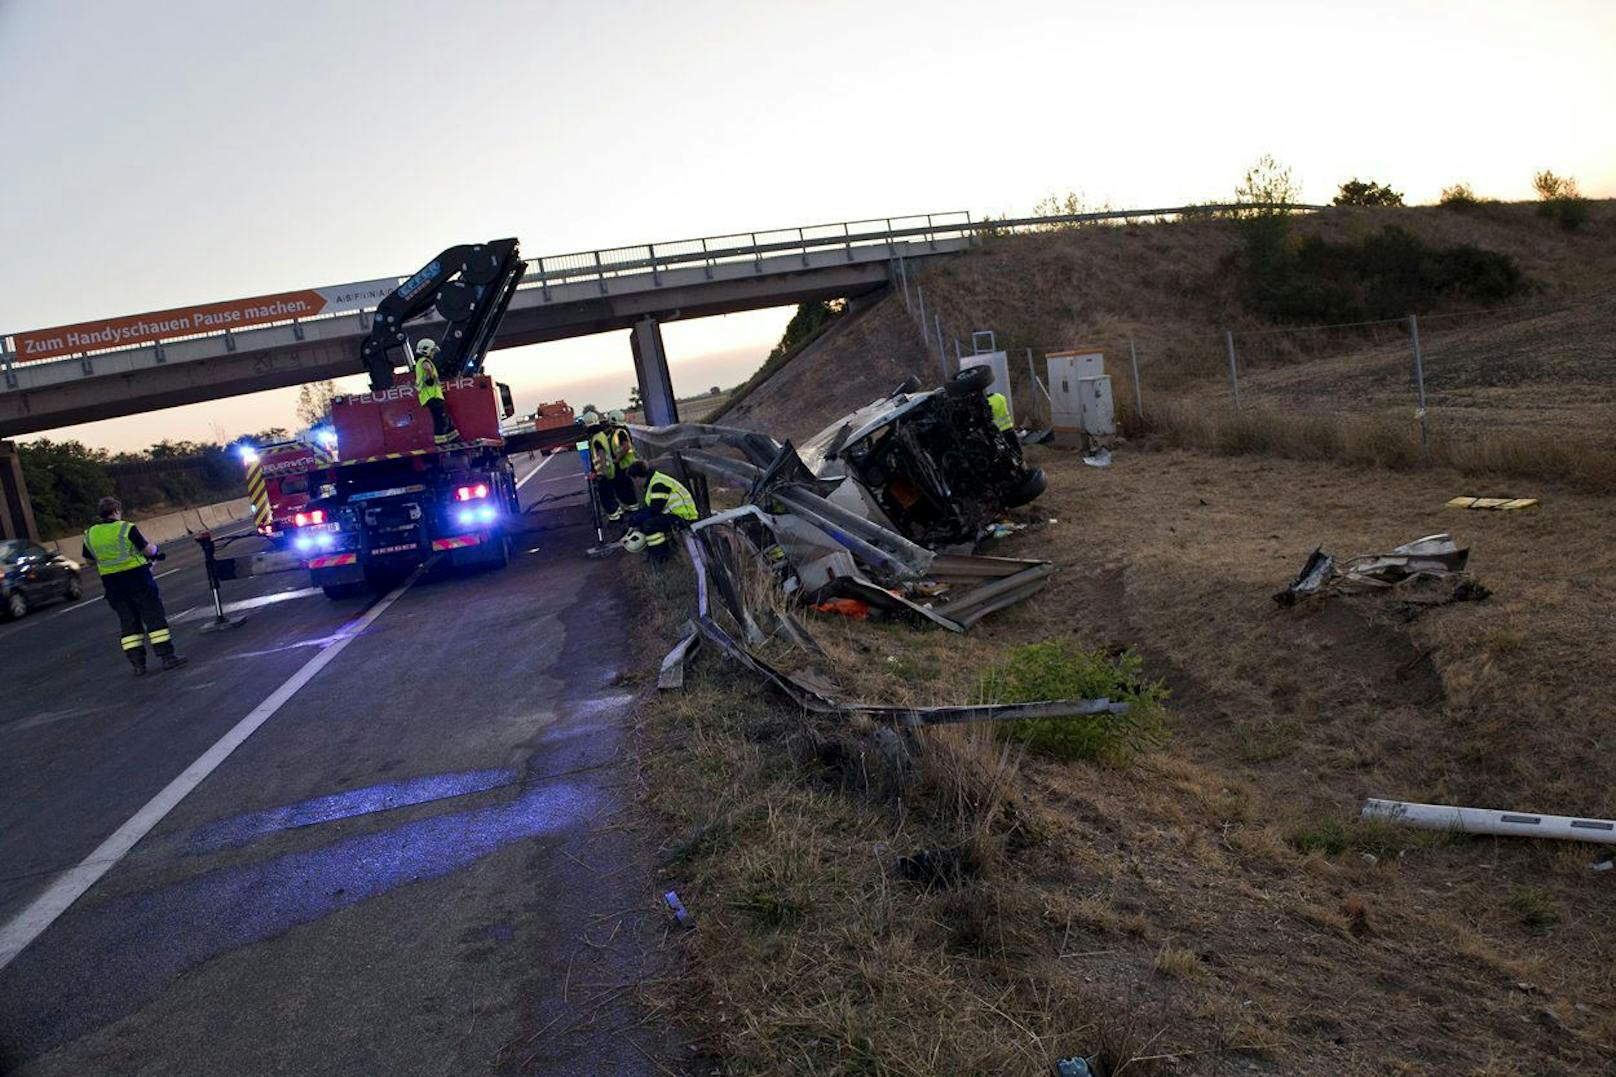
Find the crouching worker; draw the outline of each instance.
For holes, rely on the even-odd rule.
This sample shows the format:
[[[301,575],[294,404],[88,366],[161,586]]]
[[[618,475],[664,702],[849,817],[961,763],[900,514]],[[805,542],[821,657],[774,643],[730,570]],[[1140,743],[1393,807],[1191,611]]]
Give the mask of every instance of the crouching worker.
[[[97,503],[100,521],[89,528],[84,537],[82,555],[97,566],[107,602],[119,616],[122,649],[137,677],[146,673],[145,643],[149,642],[165,670],[177,669],[189,660],[176,655],[158,588],[149,566],[151,558],[159,557],[157,545],[149,543],[134,524],[121,521],[121,502],[109,496]]]
[[[647,552],[654,561],[665,561],[672,553],[671,538],[677,530],[699,519],[699,514],[695,499],[688,488],[669,473],[660,469],[653,472],[646,485],[642,506],[628,516],[629,530],[622,541],[624,548],[631,552]]]

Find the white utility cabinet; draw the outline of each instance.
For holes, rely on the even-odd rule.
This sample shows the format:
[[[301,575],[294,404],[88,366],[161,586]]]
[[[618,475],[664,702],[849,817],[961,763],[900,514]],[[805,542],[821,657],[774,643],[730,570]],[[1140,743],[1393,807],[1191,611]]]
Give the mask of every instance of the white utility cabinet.
[[[1051,424],[1056,445],[1073,446],[1080,445],[1085,428],[1081,382],[1085,379],[1104,377],[1103,353],[1098,349],[1080,348],[1046,354],[1046,374],[1051,407]],[[1105,400],[1110,400],[1108,383]]]

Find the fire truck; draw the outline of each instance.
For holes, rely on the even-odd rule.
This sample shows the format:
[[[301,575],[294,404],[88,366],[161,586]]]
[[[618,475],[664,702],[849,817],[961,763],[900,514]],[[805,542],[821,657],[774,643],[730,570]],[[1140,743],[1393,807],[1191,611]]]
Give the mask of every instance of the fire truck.
[[[313,583],[333,597],[392,585],[431,557],[443,555],[452,565],[502,567],[508,562],[513,517],[520,513],[513,471],[499,422],[515,413],[508,389],[481,372],[485,354],[525,267],[515,238],[454,247],[441,253],[379,304],[359,356],[370,379],[370,392],[334,397],[331,414],[336,459],[308,473],[316,495],[303,508],[290,545],[306,559]],[[435,314],[443,323],[436,362],[448,415],[461,437],[452,444],[436,444],[430,412],[418,403],[413,371],[393,369],[413,349],[408,323]]]
[[[331,456],[321,444],[307,440],[289,439],[258,446],[243,446],[240,452],[246,471],[246,482],[258,533],[280,547],[291,542],[294,529],[307,519],[304,510],[311,498],[309,479],[311,473],[331,462]]]

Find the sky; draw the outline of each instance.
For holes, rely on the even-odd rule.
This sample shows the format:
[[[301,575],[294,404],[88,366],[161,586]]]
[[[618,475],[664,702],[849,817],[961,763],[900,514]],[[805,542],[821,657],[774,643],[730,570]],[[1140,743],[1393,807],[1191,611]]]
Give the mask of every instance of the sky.
[[[1616,4],[1605,0],[1356,0],[1352,3],[1249,0],[1073,0],[784,3],[352,0],[342,2],[0,0],[0,329],[4,332],[412,272],[444,246],[516,234],[528,256],[787,226],[953,210],[1022,216],[1043,196],[1077,191],[1089,202],[1143,208],[1229,196],[1247,166],[1264,153],[1291,167],[1306,201],[1326,201],[1352,175],[1388,182],[1415,203],[1462,179],[1488,198],[1531,199],[1534,170],[1575,176],[1588,196],[1616,197]],[[514,387],[520,407],[572,393],[606,406],[626,398],[633,376],[625,333],[494,352],[488,369]],[[668,324],[664,334],[678,393],[742,381],[780,336],[788,309]],[[292,424],[293,389],[53,431],[112,449]]]

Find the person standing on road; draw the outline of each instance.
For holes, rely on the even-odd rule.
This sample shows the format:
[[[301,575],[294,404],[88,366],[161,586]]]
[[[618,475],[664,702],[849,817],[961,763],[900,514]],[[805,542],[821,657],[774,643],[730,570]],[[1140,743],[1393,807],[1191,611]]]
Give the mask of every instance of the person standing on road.
[[[419,404],[430,411],[433,420],[435,445],[446,445],[461,440],[461,436],[448,416],[445,402],[444,393],[434,359],[438,349],[436,342],[430,339],[422,339],[417,346],[415,362],[415,380]]]
[[[629,530],[622,541],[624,548],[630,552],[647,552],[655,561],[665,560],[673,553],[669,538],[677,529],[700,519],[696,499],[685,485],[668,472],[659,469],[654,471],[646,485],[644,505],[629,516]]]
[[[82,557],[97,566],[107,601],[120,618],[122,650],[138,677],[146,673],[145,643],[149,642],[165,670],[177,669],[189,660],[176,654],[158,588],[149,566],[150,560],[161,557],[155,544],[148,543],[137,527],[121,519],[122,506],[118,498],[101,498],[97,510],[100,522],[91,526],[84,535]]]
[[[609,440],[616,476],[614,480],[614,493],[618,503],[626,511],[632,511],[639,507],[640,498],[634,482],[634,476],[644,474],[644,467],[636,467],[638,460],[623,410],[612,410],[607,415]]]
[[[606,520],[613,522],[620,520],[626,510],[617,495],[619,486],[610,430],[598,413],[588,409],[582,416],[589,447],[590,462],[596,488]]]

